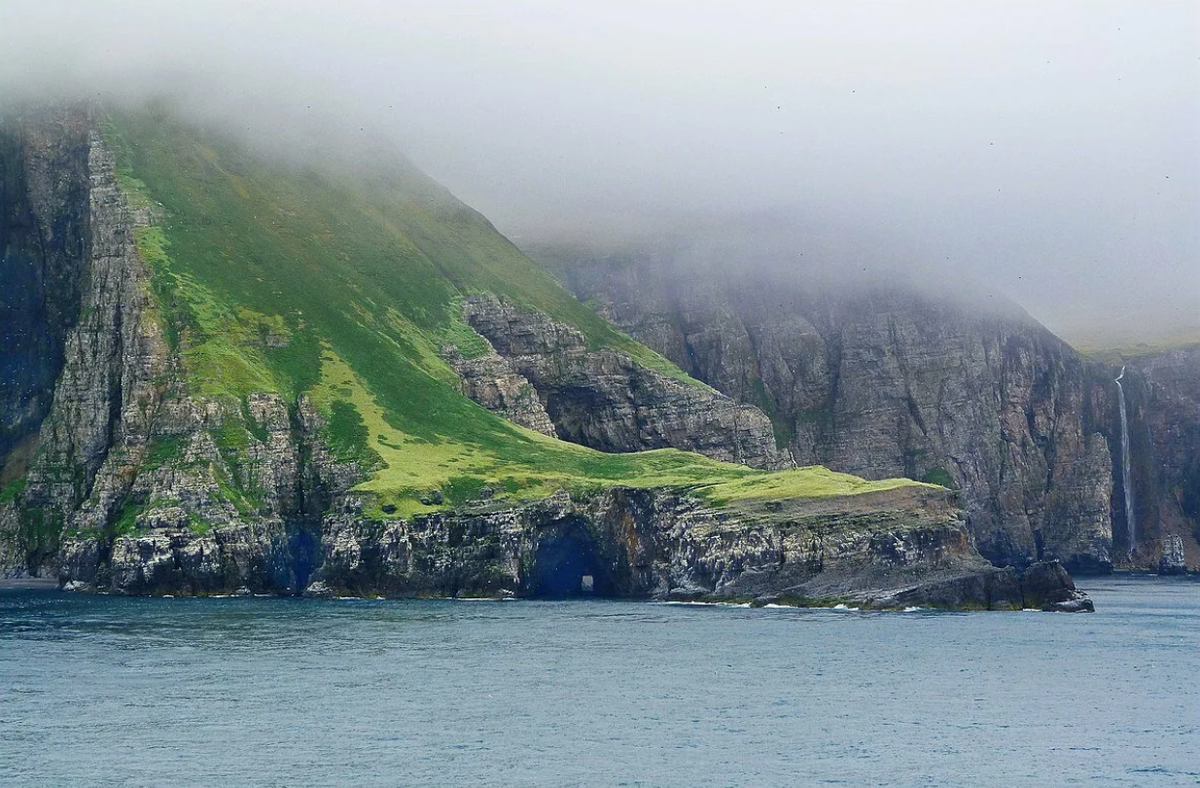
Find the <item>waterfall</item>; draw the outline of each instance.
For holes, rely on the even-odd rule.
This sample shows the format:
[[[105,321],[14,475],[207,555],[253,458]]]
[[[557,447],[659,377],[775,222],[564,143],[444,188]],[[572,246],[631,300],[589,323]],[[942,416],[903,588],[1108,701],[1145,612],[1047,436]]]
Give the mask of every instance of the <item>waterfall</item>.
[[[1124,365],[1115,381],[1118,387],[1118,391],[1121,431],[1122,463],[1122,481],[1124,493],[1125,512],[1129,537],[1129,550],[1132,555],[1137,541],[1131,473],[1130,447],[1127,420],[1126,402],[1121,382],[1125,372]]]

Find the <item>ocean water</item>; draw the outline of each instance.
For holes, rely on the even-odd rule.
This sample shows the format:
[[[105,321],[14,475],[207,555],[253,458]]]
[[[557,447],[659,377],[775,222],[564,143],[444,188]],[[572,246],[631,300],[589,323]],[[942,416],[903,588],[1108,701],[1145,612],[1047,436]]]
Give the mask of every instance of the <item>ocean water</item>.
[[[25,787],[358,786],[1175,786],[1200,784],[1200,582],[1114,576],[1081,583],[1097,603],[1095,615],[767,609],[607,601],[503,602],[258,599],[134,599],[34,591],[0,591],[0,785]]]

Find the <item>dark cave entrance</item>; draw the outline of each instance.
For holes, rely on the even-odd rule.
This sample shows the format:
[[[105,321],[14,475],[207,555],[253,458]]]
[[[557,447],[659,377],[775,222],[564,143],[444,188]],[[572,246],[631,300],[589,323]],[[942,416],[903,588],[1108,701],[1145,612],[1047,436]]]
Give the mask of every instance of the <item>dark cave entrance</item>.
[[[307,587],[310,579],[320,560],[320,546],[319,539],[306,529],[302,528],[293,533],[289,540],[292,559],[292,572],[294,576],[294,593],[299,594]],[[286,588],[292,584],[285,581],[282,585]]]
[[[539,541],[527,587],[526,596],[541,598],[571,598],[612,596],[614,591],[611,573],[605,569],[594,540],[582,521],[570,521],[561,529],[546,536]]]

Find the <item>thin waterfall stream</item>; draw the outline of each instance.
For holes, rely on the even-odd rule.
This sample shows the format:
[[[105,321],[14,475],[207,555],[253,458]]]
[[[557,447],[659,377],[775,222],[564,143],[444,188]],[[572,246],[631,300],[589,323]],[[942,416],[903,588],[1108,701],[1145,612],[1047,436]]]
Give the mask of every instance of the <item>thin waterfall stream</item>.
[[[1134,513],[1134,502],[1131,481],[1130,447],[1125,396],[1121,382],[1125,373],[1125,366],[1122,366],[1121,372],[1115,379],[1118,389],[1119,406],[1121,429],[1122,463],[1122,479],[1126,520],[1129,537],[1129,553],[1133,553],[1137,544],[1136,525]]]

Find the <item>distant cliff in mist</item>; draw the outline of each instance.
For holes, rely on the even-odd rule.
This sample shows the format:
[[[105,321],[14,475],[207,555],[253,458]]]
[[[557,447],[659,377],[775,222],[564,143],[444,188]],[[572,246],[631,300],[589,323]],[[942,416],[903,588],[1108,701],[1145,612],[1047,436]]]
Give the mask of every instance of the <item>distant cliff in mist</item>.
[[[1002,566],[1056,557],[1077,571],[1104,571],[1112,566],[1157,568],[1165,552],[1182,549],[1190,566],[1200,566],[1200,345],[1129,359],[1126,377],[1136,544],[1130,543],[1121,470],[1122,439],[1115,381],[1122,364],[1085,358],[1015,306],[974,294],[954,294],[945,283],[856,279],[840,284],[826,272],[813,277],[756,259],[745,263],[727,249],[711,260],[682,244],[618,250],[554,243],[526,247],[571,290],[613,322],[713,387],[770,415],[779,440],[799,465],[816,463],[869,478],[903,476],[959,488],[971,531],[982,554]]]

